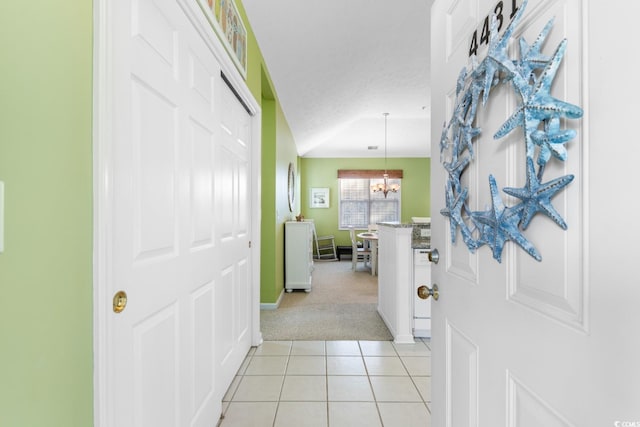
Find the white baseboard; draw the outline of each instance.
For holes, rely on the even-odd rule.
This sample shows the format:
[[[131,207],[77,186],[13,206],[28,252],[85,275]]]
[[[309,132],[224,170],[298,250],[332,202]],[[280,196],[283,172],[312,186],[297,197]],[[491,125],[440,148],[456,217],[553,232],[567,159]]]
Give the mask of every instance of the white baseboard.
[[[283,288],[276,302],[274,303],[260,303],[260,310],[274,310],[278,308],[282,300],[284,293],[284,288]]]
[[[394,343],[399,344],[413,344],[415,343],[414,336],[410,334],[404,334],[402,335],[398,335],[394,337]]]

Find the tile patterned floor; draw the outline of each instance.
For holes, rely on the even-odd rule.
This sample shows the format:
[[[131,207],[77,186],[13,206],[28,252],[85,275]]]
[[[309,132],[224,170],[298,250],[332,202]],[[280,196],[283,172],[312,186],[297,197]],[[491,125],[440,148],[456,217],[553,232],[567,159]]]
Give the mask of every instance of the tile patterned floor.
[[[252,348],[223,399],[223,417],[219,427],[359,427],[430,427],[431,354],[428,339],[411,344],[398,344],[388,341],[267,341],[257,348]]]

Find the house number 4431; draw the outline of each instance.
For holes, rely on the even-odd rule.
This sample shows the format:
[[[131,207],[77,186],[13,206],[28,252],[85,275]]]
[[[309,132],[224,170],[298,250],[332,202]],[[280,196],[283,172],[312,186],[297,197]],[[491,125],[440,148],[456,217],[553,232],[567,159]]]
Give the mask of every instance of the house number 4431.
[[[499,33],[508,23],[508,21],[512,20],[523,0],[502,0],[497,2],[491,12],[485,17],[483,21],[473,33],[470,38],[469,47],[469,56],[475,55],[479,57],[479,50],[484,51],[484,47],[488,46],[491,30],[491,17],[495,15],[497,22],[497,32]]]

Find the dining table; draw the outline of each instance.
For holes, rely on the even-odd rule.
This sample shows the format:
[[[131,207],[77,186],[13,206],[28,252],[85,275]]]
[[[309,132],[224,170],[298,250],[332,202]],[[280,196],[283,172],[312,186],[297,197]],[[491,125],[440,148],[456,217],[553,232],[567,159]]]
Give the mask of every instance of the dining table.
[[[377,260],[378,238],[378,234],[375,232],[363,232],[358,234],[357,233],[357,237],[361,239],[368,244],[371,251],[371,261],[370,259],[371,273],[373,275],[377,275]]]

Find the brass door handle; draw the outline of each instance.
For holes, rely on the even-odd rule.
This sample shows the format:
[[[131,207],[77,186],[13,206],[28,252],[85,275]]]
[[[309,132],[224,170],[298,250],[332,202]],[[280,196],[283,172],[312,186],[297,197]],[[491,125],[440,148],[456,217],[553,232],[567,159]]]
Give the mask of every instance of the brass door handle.
[[[439,289],[437,284],[434,284],[432,288],[427,287],[429,286],[423,285],[417,288],[417,293],[419,298],[423,299],[427,299],[431,296],[436,302],[439,298]]]
[[[125,308],[127,304],[127,296],[126,292],[122,291],[119,291],[114,295],[113,300],[113,310],[115,313],[119,313],[123,311]]]

